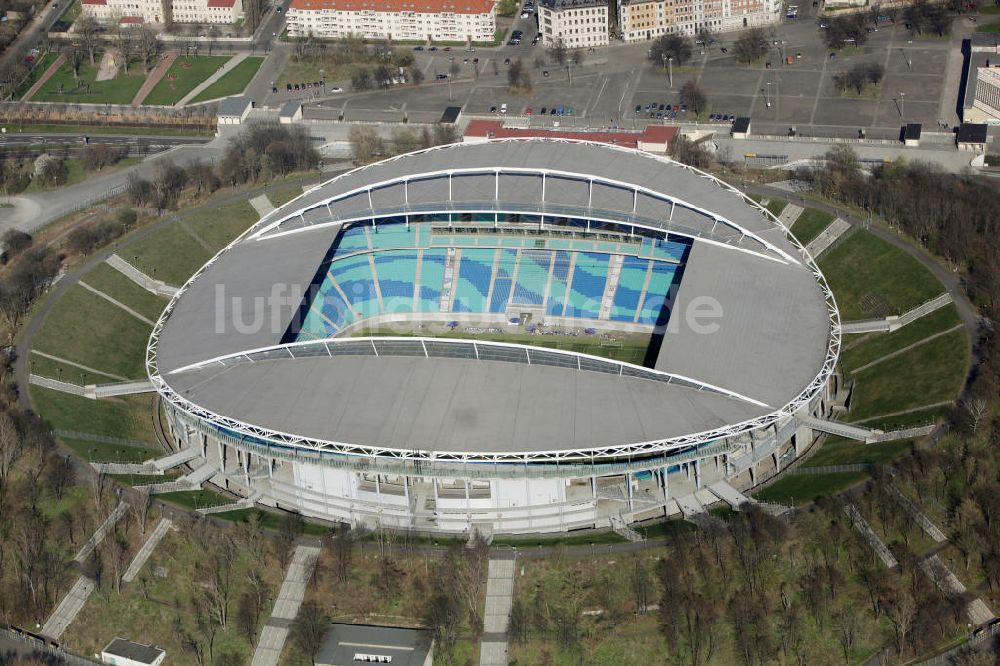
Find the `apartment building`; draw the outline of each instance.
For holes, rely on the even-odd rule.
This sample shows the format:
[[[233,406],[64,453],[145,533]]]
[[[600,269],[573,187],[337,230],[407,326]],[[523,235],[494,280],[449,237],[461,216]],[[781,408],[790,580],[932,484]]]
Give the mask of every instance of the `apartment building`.
[[[370,39],[437,41],[488,42],[493,40],[496,27],[495,7],[492,0],[293,0],[287,14],[287,27],[290,36],[313,36],[323,38],[340,38],[352,35]]]
[[[177,23],[233,24],[243,17],[243,7],[242,0],[81,0],[82,13],[90,15],[103,22],[107,22],[116,18],[123,23],[139,23],[162,24],[168,15]]]
[[[775,24],[781,21],[781,0],[619,0],[620,29],[624,40],[630,42],[652,39],[665,34],[679,34],[694,35],[703,29],[712,32],[727,32]]]
[[[569,49],[603,46],[609,44],[609,26],[608,5],[606,1],[598,0],[541,0],[538,5],[539,31],[543,34],[542,41],[543,45],[552,46],[560,41]]]

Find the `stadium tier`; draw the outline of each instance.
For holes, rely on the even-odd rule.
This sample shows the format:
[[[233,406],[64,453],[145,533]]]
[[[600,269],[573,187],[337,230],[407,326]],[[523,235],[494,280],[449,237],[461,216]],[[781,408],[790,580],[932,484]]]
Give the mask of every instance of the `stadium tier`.
[[[533,310],[553,318],[619,322],[651,326],[666,324],[669,315],[668,296],[678,285],[690,240],[679,238],[665,240],[635,239],[635,243],[614,244],[615,253],[590,252],[544,249],[551,239],[535,236],[532,249],[511,249],[503,246],[509,237],[492,233],[493,227],[483,227],[476,236],[451,235],[448,229],[422,228],[431,223],[381,225],[365,222],[343,228],[331,246],[331,259],[320,283],[309,289],[310,300],[298,339],[313,340],[333,336],[349,325],[360,324],[376,316],[421,313],[519,314]],[[450,242],[446,249],[427,242],[446,234]],[[593,245],[592,241],[580,240],[578,245]],[[603,301],[613,304],[602,310]],[[643,251],[654,259],[643,258]],[[636,254],[621,254],[628,249]]]
[[[147,354],[149,375],[163,399],[174,443],[217,469],[210,482],[258,502],[327,520],[436,533],[537,533],[609,527],[662,518],[747,491],[776,474],[808,448],[814,439],[806,417],[825,416],[832,410],[830,380],[839,350],[839,316],[823,277],[809,255],[767,211],[732,187],[703,172],[635,150],[583,142],[531,139],[444,146],[401,156],[338,175],[272,212],[218,255],[181,288],[154,329]]]

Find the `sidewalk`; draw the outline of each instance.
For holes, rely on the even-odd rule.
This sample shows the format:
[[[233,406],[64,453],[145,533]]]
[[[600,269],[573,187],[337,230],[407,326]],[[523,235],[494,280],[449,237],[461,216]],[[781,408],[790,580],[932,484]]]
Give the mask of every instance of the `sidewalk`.
[[[148,75],[142,86],[136,94],[131,103],[131,107],[138,107],[161,80],[179,55],[179,51],[168,51],[162,57],[160,61]]]

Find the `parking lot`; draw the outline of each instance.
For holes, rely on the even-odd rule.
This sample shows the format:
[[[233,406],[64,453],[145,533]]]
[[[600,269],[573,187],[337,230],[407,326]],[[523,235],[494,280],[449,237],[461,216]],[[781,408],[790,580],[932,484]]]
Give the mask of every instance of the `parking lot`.
[[[514,20],[510,30],[522,30],[522,43],[468,52],[462,47],[415,50],[414,54],[427,82],[423,86],[330,95],[314,103],[314,116],[340,117],[346,120],[436,122],[445,106],[460,105],[466,113],[489,114],[507,104],[507,114],[532,125],[640,128],[648,122],[694,121],[681,111],[676,118],[650,116],[646,105],[680,106],[680,90],[687,80],[697,80],[708,96],[711,114],[730,116],[752,115],[756,132],[785,133],[790,128],[812,127],[818,133],[849,135],[861,129],[888,132],[907,122],[920,122],[932,128],[940,121],[956,125],[956,96],[961,64],[960,39],[972,26],[959,19],[950,39],[912,37],[902,25],[884,24],[861,48],[843,49],[831,57],[811,8],[805,5],[796,21],[787,21],[772,31],[772,51],[752,67],[737,63],[730,48],[737,35],[722,35],[717,43],[696,47],[691,61],[674,67],[672,87],[665,70],[646,61],[648,43],[617,45],[584,52],[582,65],[554,63],[547,48],[530,43],[537,31],[535,17]],[[886,68],[885,78],[879,87],[863,96],[841,93],[835,88],[834,75],[858,62],[879,62]],[[530,73],[533,87],[529,93],[511,94],[507,84],[508,63],[519,58]],[[551,116],[551,108],[563,107],[563,115]],[[453,62],[458,67],[455,77],[450,75]]]

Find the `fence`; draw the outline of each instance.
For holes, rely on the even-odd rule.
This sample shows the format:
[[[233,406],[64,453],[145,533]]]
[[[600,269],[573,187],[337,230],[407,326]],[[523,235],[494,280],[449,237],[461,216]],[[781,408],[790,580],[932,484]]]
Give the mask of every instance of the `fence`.
[[[102,664],[101,662],[67,651],[57,644],[50,643],[34,635],[9,626],[0,626],[0,636],[14,640],[29,646],[35,652],[55,657],[68,666],[90,666]]]
[[[847,464],[807,467],[798,467],[788,473],[796,475],[809,475],[852,472],[871,472],[877,465],[863,463]]]
[[[996,623],[988,626],[971,634],[966,641],[953,648],[924,661],[918,662],[918,666],[934,666],[953,663],[952,659],[960,655],[964,650],[978,646],[1000,633],[1000,623]]]

